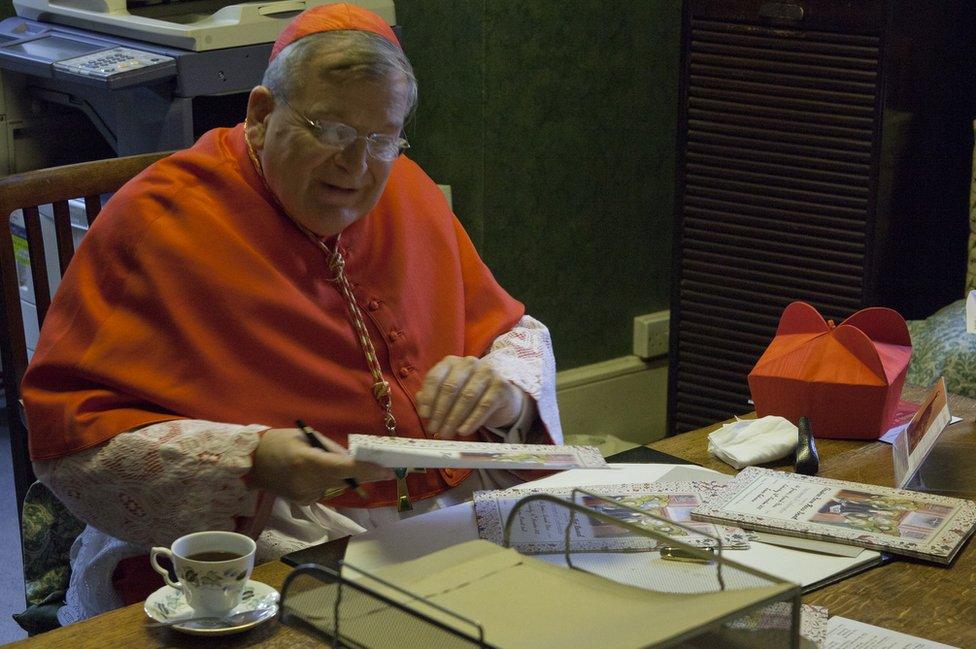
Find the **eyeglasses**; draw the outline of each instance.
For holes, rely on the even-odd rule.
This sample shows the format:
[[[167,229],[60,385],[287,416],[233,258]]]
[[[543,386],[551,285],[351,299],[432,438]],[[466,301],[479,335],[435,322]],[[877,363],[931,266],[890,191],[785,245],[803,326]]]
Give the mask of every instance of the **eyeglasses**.
[[[311,120],[292,106],[287,100],[279,97],[279,99],[315,133],[318,141],[326,148],[344,150],[357,140],[361,138],[365,140],[367,151],[371,157],[386,162],[394,161],[403,150],[410,148],[409,142],[405,138],[375,133],[362,135],[353,127],[340,122]]]

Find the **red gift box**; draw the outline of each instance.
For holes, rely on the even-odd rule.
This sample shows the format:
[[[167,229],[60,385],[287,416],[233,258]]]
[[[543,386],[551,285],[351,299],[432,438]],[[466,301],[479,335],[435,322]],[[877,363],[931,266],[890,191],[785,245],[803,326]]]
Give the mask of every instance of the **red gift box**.
[[[867,308],[857,312],[835,327],[832,321],[828,322],[809,304],[795,301],[784,310],[774,338],[747,378],[758,416],[780,415],[796,424],[801,416],[808,416],[814,437],[858,439],[876,439],[885,433],[891,425],[903,386],[912,352],[910,336],[904,319],[895,310],[879,307]]]

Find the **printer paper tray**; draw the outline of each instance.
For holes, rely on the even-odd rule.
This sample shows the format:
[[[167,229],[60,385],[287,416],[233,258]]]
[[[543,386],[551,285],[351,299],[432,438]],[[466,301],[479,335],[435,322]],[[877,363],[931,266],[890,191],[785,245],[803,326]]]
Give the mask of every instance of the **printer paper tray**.
[[[18,16],[32,19],[67,25],[193,51],[202,51],[272,42],[291,19],[304,9],[333,2],[335,0],[274,0],[223,5],[213,13],[197,18],[199,2],[186,2],[187,12],[183,16],[174,13],[171,20],[135,15],[129,12],[126,0],[13,0]],[[393,0],[354,0],[354,4],[376,12],[391,24],[395,24],[395,12]]]

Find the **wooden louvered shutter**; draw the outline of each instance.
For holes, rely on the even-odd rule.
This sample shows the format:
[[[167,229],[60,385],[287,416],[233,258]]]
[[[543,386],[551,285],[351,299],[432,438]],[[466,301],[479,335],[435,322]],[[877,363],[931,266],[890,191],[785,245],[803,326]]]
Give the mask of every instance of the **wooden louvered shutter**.
[[[673,432],[687,431],[751,410],[746,376],[771,339],[785,306],[796,299],[812,303],[826,318],[841,319],[870,301],[873,281],[869,242],[875,235],[875,223],[881,80],[881,11],[862,13],[860,22],[837,20],[838,29],[791,29],[769,24],[759,15],[735,12],[735,4],[756,7],[758,3],[689,2],[686,6],[679,153],[679,186],[669,415]],[[724,5],[728,15],[713,19],[714,5]]]

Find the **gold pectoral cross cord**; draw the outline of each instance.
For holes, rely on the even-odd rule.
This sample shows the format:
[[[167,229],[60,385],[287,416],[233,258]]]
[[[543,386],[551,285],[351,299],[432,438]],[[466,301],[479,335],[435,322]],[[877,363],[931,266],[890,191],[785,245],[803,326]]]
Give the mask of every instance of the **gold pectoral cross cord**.
[[[356,332],[362,350],[374,381],[372,392],[375,400],[384,412],[384,423],[388,436],[397,437],[396,421],[392,411],[392,402],[390,385],[384,378],[370,337],[362,315],[344,271],[344,261],[339,249],[337,236],[336,247],[332,251],[319,239],[315,238],[316,243],[330,256],[330,268],[335,275],[334,280],[345,299],[349,316]],[[408,473],[425,473],[424,469],[395,469],[397,511],[401,513],[412,510],[406,478]]]
[[[318,247],[324,252],[330,269],[334,275],[332,279],[346,304],[349,319],[352,324],[373,380],[373,396],[383,412],[386,431],[389,436],[397,437],[396,421],[392,411],[390,384],[385,380],[363,317],[344,271],[345,261],[339,248],[339,235],[336,236],[334,247],[330,248],[323,240],[291,216],[277,200],[275,200],[280,210]],[[405,469],[395,469],[396,484],[397,512],[403,512],[412,510],[406,479],[407,473],[426,473],[425,469]],[[270,195],[275,196],[266,182],[260,161],[247,136],[248,124],[245,120],[245,141],[249,158]]]

